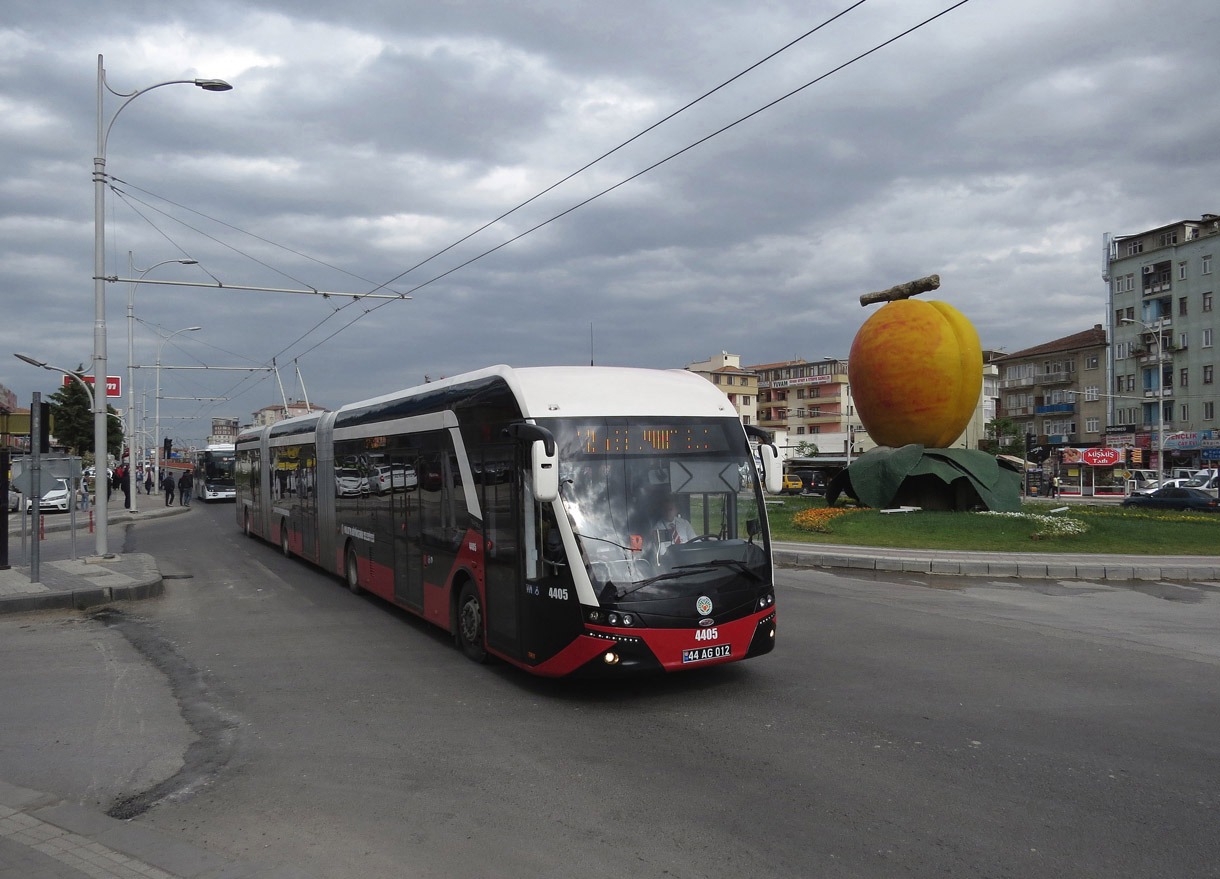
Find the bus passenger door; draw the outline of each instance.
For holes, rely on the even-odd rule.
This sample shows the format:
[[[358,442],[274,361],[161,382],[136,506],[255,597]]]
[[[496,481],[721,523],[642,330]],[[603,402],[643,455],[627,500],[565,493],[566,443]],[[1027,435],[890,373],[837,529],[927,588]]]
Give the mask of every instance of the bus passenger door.
[[[520,625],[520,591],[522,587],[521,529],[521,469],[516,462],[517,443],[480,447],[476,470],[483,517],[485,556],[486,627],[489,646],[510,656],[519,657],[521,652]]]
[[[396,601],[419,612],[423,610],[423,576],[421,556],[421,512],[419,502],[419,490],[418,461],[415,456],[392,456],[390,460],[391,475],[394,570],[394,588]]]

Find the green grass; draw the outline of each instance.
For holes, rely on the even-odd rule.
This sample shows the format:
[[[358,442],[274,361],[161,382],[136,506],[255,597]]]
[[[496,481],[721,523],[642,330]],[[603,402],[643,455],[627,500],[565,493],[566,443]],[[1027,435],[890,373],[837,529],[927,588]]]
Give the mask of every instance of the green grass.
[[[865,508],[827,521],[828,533],[805,530],[794,525],[793,518],[804,509],[826,508],[821,498],[786,497],[782,505],[768,504],[773,540],[865,546],[1010,552],[1042,552],[1095,554],[1220,555],[1220,514],[1127,510],[1116,505],[1062,504],[1035,501],[1024,504],[1025,513],[1075,520],[1087,528],[1083,534],[1055,535],[1049,527],[1032,518],[972,513],[925,512],[885,514]],[[1051,514],[1049,510],[1069,506],[1066,513]]]

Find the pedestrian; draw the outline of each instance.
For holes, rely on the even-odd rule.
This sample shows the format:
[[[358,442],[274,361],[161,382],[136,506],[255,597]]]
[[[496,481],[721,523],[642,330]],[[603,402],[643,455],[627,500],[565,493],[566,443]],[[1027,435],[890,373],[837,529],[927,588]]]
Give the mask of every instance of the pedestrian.
[[[172,471],[167,470],[162,480],[162,488],[165,498],[165,506],[169,507],[174,505],[175,480]]]
[[[146,495],[151,495],[154,485],[152,470],[147,470],[145,477],[144,484]]]
[[[124,496],[124,508],[129,510],[131,507],[131,494],[132,488],[131,471],[129,466],[125,465],[120,468],[121,473],[120,480],[120,486]]]
[[[1058,497],[1060,492],[1060,479],[1058,475],[1052,476],[1051,485],[1051,497]]]
[[[193,482],[193,478],[190,470],[186,469],[182,473],[178,480],[179,504],[189,509],[192,496]]]

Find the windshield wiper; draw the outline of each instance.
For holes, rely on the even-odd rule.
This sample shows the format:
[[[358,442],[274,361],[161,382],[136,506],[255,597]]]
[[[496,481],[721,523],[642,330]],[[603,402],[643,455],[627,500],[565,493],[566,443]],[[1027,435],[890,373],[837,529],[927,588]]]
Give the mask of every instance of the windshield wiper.
[[[621,549],[629,553],[634,552],[630,547],[617,542],[608,538],[589,535],[574,531],[574,536],[587,540],[604,542]]]
[[[745,563],[739,560],[725,559],[716,559],[708,561],[677,566],[677,569],[694,569],[712,567],[730,567],[739,572],[747,576],[756,582],[763,582],[763,578]]]

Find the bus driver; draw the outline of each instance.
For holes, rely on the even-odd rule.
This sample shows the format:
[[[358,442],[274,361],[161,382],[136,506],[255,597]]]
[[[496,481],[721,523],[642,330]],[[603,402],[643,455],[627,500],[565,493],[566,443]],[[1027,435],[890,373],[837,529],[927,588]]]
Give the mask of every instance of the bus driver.
[[[654,527],[660,534],[662,540],[667,534],[669,542],[677,544],[688,542],[695,539],[696,535],[692,525],[678,513],[675,501],[671,498],[667,498],[663,505],[661,517]]]

